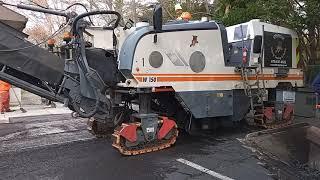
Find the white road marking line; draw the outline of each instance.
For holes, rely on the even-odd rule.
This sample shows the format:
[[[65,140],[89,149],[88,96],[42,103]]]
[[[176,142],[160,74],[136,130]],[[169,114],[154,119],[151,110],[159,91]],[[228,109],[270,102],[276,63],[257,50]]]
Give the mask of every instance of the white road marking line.
[[[177,161],[187,165],[196,169],[203,172],[208,174],[219,179],[224,180],[235,180],[233,179],[218,173],[206,168],[194,163],[189,161],[182,158],[178,158],[180,159],[176,159]]]

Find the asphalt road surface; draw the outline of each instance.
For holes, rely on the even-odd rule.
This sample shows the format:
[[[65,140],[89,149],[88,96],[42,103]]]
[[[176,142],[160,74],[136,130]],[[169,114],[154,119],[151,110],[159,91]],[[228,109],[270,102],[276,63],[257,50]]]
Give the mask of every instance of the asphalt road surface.
[[[176,145],[168,149],[157,152],[141,155],[128,157],[120,155],[111,145],[110,139],[96,139],[87,132],[86,127],[86,121],[83,119],[73,119],[68,115],[52,115],[50,116],[33,117],[18,119],[14,119],[8,124],[0,124],[0,179],[20,179],[24,180],[33,179],[88,179],[92,180],[99,179],[137,179],[141,180],[164,179],[223,179],[264,180],[271,179],[268,171],[259,165],[259,161],[254,157],[252,152],[241,144],[237,138],[242,138],[249,132],[243,128],[231,129],[221,129],[215,133],[210,132],[192,136],[186,135],[181,135],[177,141]]]

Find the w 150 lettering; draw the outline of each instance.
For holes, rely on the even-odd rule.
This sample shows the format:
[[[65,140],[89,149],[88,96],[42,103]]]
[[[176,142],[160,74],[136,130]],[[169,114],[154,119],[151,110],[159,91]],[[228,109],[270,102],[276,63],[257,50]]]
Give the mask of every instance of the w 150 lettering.
[[[143,82],[157,82],[157,77],[144,77],[143,80]]]

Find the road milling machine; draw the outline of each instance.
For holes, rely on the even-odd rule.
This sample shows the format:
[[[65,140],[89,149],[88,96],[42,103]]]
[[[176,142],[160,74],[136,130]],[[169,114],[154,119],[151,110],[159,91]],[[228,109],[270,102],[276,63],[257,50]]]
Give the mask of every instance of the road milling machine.
[[[122,20],[121,15],[114,11],[93,11],[77,15],[75,12],[59,11],[20,4],[15,7],[66,17],[67,24],[71,26],[71,36],[65,39],[66,43],[60,47],[61,52],[56,55],[28,42],[17,32],[2,24],[0,30],[0,60],[1,66],[0,79],[50,100],[62,102],[81,117],[89,118],[90,131],[97,136],[103,136],[112,130],[113,146],[125,155],[133,155],[160,150],[174,144],[178,135],[178,128],[187,131],[210,129],[225,123],[236,123],[245,118],[251,123],[258,126],[271,127],[290,123],[293,116],[294,88],[303,86],[303,75],[301,70],[296,67],[296,34],[292,35],[291,31],[279,27],[284,33],[279,33],[274,29],[257,21],[234,27],[237,40],[229,43],[226,28],[220,23],[213,21],[174,21],[164,24],[162,20],[162,8],[157,4],[154,9],[152,26],[145,22],[137,23],[135,27],[130,21],[121,26],[119,24]],[[85,18],[98,14],[107,14],[116,18],[107,27],[93,27]],[[83,36],[91,36],[91,43],[87,42]],[[13,5],[7,3],[2,5]]]

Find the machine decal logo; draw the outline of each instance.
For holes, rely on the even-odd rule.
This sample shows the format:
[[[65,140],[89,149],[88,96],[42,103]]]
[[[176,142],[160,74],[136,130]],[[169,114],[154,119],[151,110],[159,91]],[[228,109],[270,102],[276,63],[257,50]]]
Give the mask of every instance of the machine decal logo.
[[[198,37],[199,36],[194,36],[193,34],[193,38],[191,42],[190,47],[192,47],[196,45],[198,43],[199,43],[197,39]]]
[[[292,38],[290,34],[277,33],[265,31],[264,34],[264,51],[265,49],[264,56],[264,63],[265,67],[292,67]]]
[[[278,59],[276,60],[281,60],[285,56],[287,49],[284,45],[284,40],[285,38],[280,34],[275,34],[273,37],[274,41],[276,42],[275,46],[272,46],[271,48],[271,52],[274,58]]]

